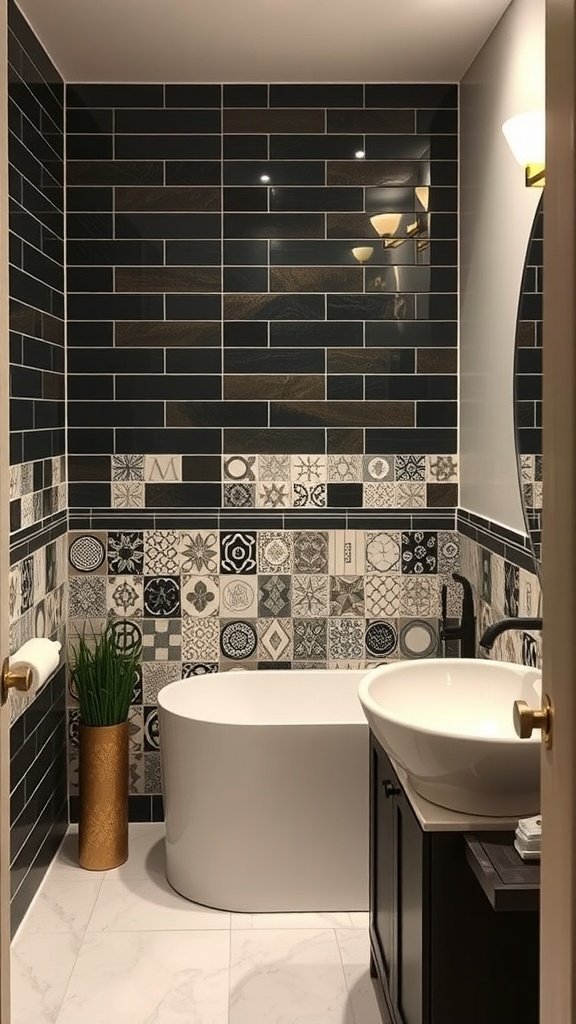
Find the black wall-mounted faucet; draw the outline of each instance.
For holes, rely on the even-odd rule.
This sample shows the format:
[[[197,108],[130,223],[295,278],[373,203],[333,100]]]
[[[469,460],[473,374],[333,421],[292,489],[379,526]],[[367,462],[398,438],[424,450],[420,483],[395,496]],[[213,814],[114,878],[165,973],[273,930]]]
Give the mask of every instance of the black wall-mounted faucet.
[[[543,618],[529,617],[524,618],[511,618],[501,620],[493,624],[486,629],[480,641],[480,645],[487,650],[491,650],[496,639],[503,633],[510,630],[542,630],[543,626]]]
[[[463,587],[463,593],[462,610],[460,623],[456,625],[447,625],[447,585],[442,586],[442,624],[440,630],[440,638],[445,643],[452,640],[460,641],[460,656],[466,658],[476,658],[476,620],[474,612],[474,604],[472,586],[466,578],[454,572],[451,577]]]

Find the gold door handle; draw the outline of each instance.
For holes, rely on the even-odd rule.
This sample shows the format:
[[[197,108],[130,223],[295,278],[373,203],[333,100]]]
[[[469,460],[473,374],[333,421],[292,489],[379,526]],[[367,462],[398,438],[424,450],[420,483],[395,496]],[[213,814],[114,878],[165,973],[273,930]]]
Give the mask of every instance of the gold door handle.
[[[531,738],[534,729],[541,729],[545,745],[550,748],[552,744],[552,702],[546,693],[542,698],[542,708],[533,710],[523,699],[515,701],[513,707],[513,720],[516,733],[522,739]]]
[[[33,681],[33,671],[31,667],[23,665],[19,665],[12,669],[9,664],[9,660],[7,657],[3,663],[1,678],[1,703],[4,704],[8,698],[10,687],[22,692],[27,692],[31,689]]]

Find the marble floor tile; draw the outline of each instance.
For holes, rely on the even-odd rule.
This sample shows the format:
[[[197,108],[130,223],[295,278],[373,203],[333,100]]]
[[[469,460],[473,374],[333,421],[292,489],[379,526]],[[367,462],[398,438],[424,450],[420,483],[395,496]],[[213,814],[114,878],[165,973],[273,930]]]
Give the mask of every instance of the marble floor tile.
[[[129,842],[129,856],[127,862],[119,867],[106,872],[106,879],[116,878],[127,879],[144,879],[154,877],[159,875],[165,878],[165,858],[164,849],[165,827],[163,823],[132,823],[130,827]]]
[[[64,996],[81,944],[81,938],[69,932],[51,935],[48,942],[44,934],[35,934],[26,926],[12,943],[11,956],[11,1024],[54,1024]]]
[[[57,877],[76,878],[84,877],[103,878],[105,872],[87,872],[78,865],[78,825],[70,825],[46,876],[46,881],[53,880]]]
[[[186,930],[226,930],[230,928],[230,916],[228,912],[210,909],[188,901],[173,890],[164,878],[157,876],[152,879],[133,879],[105,878],[88,927],[88,932],[120,932]]]
[[[332,929],[339,928],[346,929],[354,927],[351,914],[345,912],[323,913],[247,913],[231,912],[231,928],[236,930],[261,929],[273,930],[278,929]]]
[[[103,883],[101,877],[92,877],[92,872],[82,872],[78,879],[65,878],[57,876],[47,878],[39,890],[20,928],[23,933],[30,934],[51,935],[57,933],[67,933],[82,938],[96,902]]]
[[[351,919],[353,928],[364,928],[367,930],[369,926],[369,920],[370,916],[368,911],[359,912],[355,912],[351,911],[349,915]]]
[[[135,933],[89,934],[82,945],[56,1024],[170,1024],[228,1024],[229,932],[156,931]]]
[[[355,1024],[334,930],[299,930],[231,931],[230,1006],[229,1024],[315,1024]]]
[[[372,981],[369,972],[369,958],[370,952],[369,939],[367,931],[356,928],[348,930],[336,929],[336,936],[341,955],[344,973],[354,1015],[355,1024],[381,1024],[381,1018]]]

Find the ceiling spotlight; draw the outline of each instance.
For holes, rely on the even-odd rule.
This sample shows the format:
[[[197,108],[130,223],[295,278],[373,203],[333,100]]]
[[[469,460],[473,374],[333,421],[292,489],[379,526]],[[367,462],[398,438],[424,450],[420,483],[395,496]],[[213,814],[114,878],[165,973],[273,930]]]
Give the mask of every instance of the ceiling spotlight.
[[[263,183],[269,183],[271,179],[269,175],[265,174],[260,176],[260,181]]]
[[[366,158],[365,157],[365,151],[363,150],[359,150],[355,152],[355,158],[360,159]]]

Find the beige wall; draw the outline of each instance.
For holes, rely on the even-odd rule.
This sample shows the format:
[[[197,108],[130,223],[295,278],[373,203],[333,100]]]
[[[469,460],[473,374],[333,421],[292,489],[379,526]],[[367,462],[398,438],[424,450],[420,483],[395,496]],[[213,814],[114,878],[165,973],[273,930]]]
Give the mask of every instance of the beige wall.
[[[503,122],[513,114],[544,107],[544,0],[514,0],[461,82],[461,271],[460,451],[461,455],[461,506],[524,533],[524,526],[517,475],[513,415],[513,363],[517,307],[526,250],[540,189],[525,189],[522,170],[514,160],[500,129]]]

